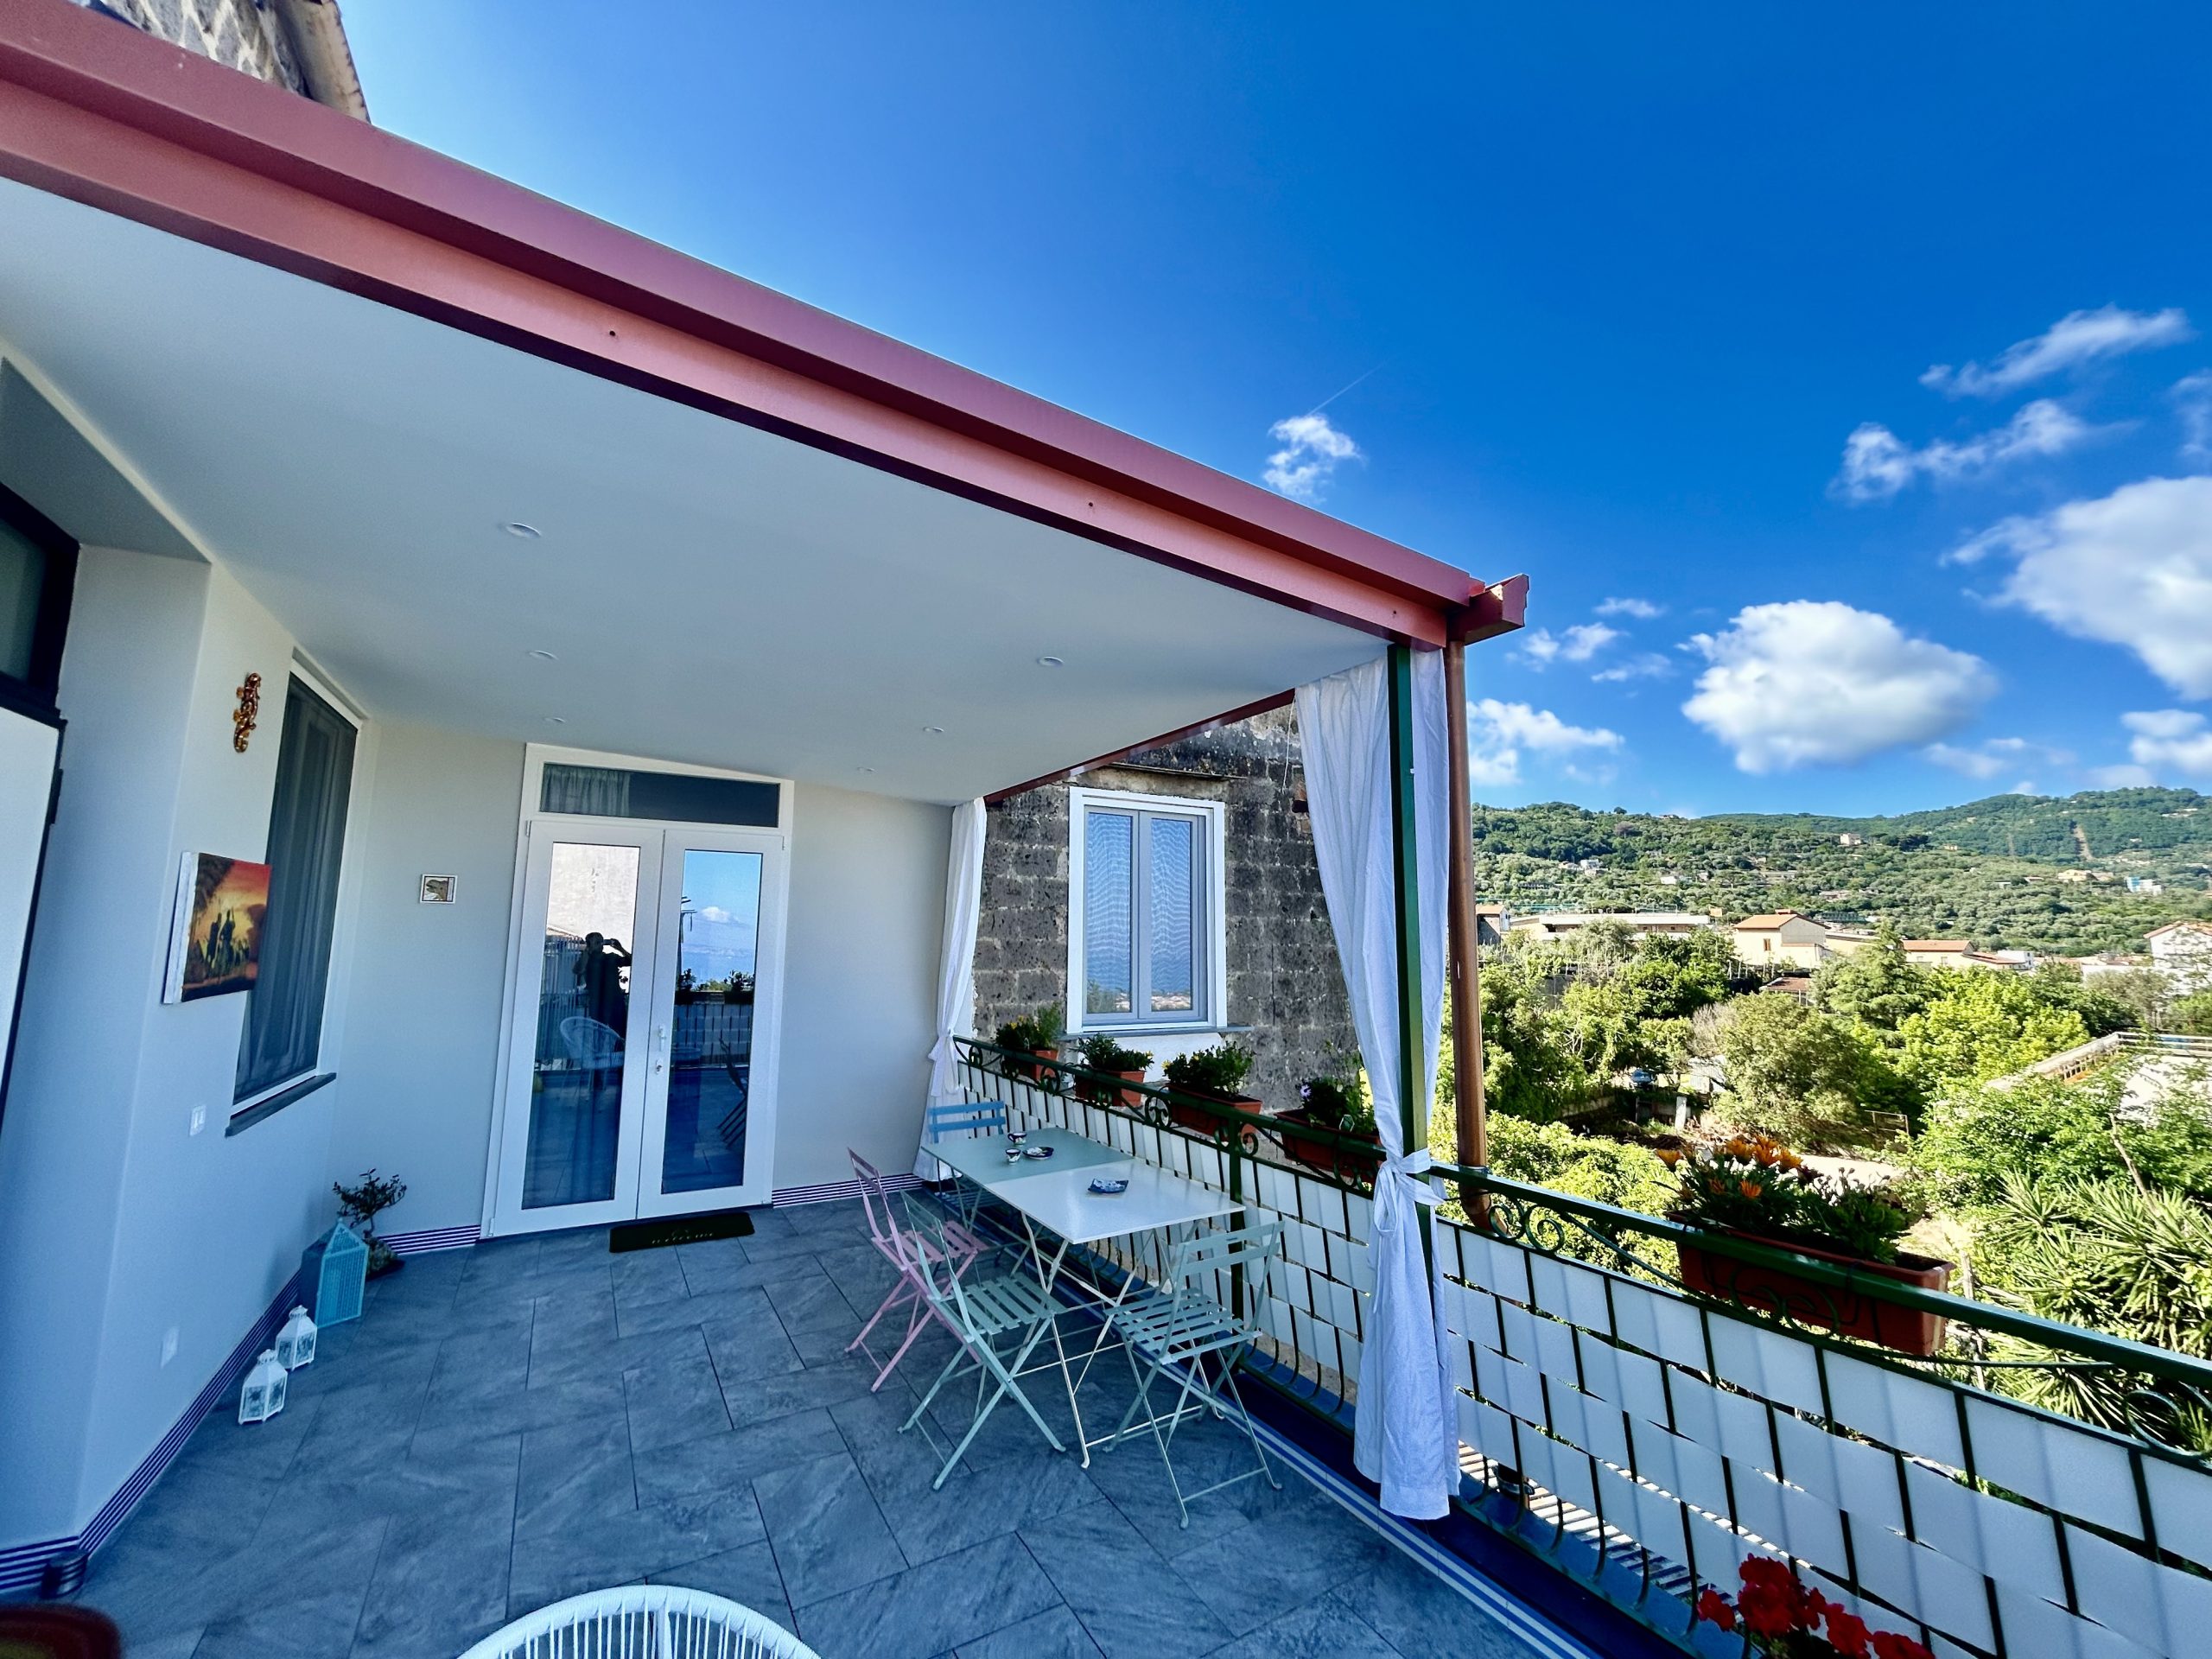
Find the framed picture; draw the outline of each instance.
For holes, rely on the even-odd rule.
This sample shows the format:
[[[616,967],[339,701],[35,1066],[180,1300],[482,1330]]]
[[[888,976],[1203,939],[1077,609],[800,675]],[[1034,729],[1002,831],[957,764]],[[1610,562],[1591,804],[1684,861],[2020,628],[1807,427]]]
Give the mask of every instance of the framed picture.
[[[420,877],[419,902],[429,904],[450,904],[454,902],[456,880],[454,876],[448,874],[426,874]]]
[[[187,852],[181,858],[163,998],[168,1004],[251,990],[256,982],[270,888],[270,866],[213,855]]]

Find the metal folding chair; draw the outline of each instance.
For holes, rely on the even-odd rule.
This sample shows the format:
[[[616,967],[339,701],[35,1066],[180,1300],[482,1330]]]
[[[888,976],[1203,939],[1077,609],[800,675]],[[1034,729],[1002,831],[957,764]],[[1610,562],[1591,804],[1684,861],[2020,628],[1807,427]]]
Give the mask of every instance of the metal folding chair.
[[[1007,1127],[1006,1107],[995,1101],[938,1103],[925,1107],[925,1147],[953,1140],[1004,1135]],[[982,1197],[981,1191],[967,1182],[940,1160],[938,1164],[940,1179],[949,1178],[954,1182],[950,1197],[963,1222],[973,1226]]]
[[[1106,1447],[1147,1430],[1155,1440],[1178,1502],[1181,1526],[1189,1527],[1189,1502],[1248,1479],[1262,1478],[1281,1489],[1233,1377],[1236,1363],[1262,1333],[1255,1321],[1228,1306],[1229,1289],[1239,1271],[1246,1286],[1256,1287],[1245,1302],[1255,1306],[1265,1288],[1268,1262],[1280,1247],[1282,1228],[1277,1221],[1203,1233],[1174,1247],[1161,1288],[1111,1313],[1111,1324],[1125,1342],[1139,1389]],[[1251,1444],[1257,1466],[1193,1491],[1185,1492],[1170,1453],[1176,1428],[1187,1418],[1209,1413],[1237,1421]],[[1174,1405],[1165,1412],[1152,1407],[1150,1390],[1164,1381],[1177,1391]],[[1217,1375],[1210,1382],[1206,1372],[1210,1360]]]
[[[1019,1383],[1032,1355],[1063,1310],[1028,1272],[979,1264],[965,1274],[955,1270],[949,1226],[910,1204],[901,1245],[933,1311],[954,1333],[962,1345],[942,1370],[902,1427],[902,1433],[920,1424],[933,1447],[938,1444],[923,1420],[945,1386],[973,1372],[976,1379],[976,1409],[971,1421],[931,1484],[938,1490],[1001,1401],[1011,1395],[1057,1452],[1066,1449]]]
[[[871,1391],[880,1389],[936,1314],[923,1280],[913,1269],[892,1194],[876,1168],[850,1147],[849,1156],[861,1187],[862,1202],[874,1247],[899,1274],[898,1281],[845,1351],[861,1350],[879,1368]],[[925,1252],[943,1249],[950,1252],[947,1264],[957,1279],[990,1248],[964,1225],[948,1222],[938,1230],[939,1243],[923,1240],[919,1248]],[[903,1338],[887,1360],[866,1345],[870,1334],[885,1317],[902,1310],[909,1315]]]

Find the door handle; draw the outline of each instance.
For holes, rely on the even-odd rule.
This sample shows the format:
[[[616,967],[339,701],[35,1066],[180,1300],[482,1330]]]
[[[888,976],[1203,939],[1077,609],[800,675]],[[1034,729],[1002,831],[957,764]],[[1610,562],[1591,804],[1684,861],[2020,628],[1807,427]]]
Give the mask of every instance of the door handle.
[[[656,1073],[665,1070],[670,1047],[670,1030],[666,1026],[655,1027],[653,1035],[656,1057],[652,1065],[652,1069]]]

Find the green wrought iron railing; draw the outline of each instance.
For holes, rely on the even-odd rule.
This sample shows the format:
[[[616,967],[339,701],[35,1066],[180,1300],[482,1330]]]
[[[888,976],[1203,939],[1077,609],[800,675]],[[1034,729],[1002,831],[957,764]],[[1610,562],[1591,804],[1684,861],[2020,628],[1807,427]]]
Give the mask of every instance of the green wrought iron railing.
[[[1466,1207],[1436,1227],[1440,1314],[1448,1333],[1462,1432],[1465,1510],[1688,1649],[1712,1652],[1715,1631],[1692,1616],[1700,1590],[1733,1591],[1742,1561],[1764,1555],[1868,1620],[1948,1654],[2177,1658],[2212,1650],[2212,1365],[2190,1357],[1731,1235],[1715,1234],[1471,1169],[1438,1166],[1436,1185]],[[1224,1103],[981,1043],[963,1043],[963,1077],[1022,1122],[1060,1122],[1214,1185],[1286,1220],[1286,1257],[1251,1294],[1275,1342],[1264,1375],[1314,1398],[1351,1395],[1372,1280],[1364,1262],[1376,1147],[1366,1139],[1301,1124],[1294,1135]]]

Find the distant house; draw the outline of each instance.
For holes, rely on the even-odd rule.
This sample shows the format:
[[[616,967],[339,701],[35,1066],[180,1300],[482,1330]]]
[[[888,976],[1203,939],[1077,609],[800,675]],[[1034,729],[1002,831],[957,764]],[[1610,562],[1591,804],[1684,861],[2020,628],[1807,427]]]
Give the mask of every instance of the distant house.
[[[1959,967],[1967,965],[1966,959],[1973,954],[1970,942],[1963,939],[1930,940],[1914,939],[1903,941],[1903,946],[1909,961],[1921,967]]]
[[[1476,906],[1478,942],[1480,946],[1488,947],[1502,944],[1511,918],[1510,912],[1503,905],[1478,903]]]
[[[2177,988],[2184,994],[2212,987],[2212,922],[2191,919],[2170,923],[2148,933],[2147,942],[2153,966],[2174,982]]]
[[[1794,968],[1810,971],[1839,952],[1829,942],[1839,931],[1818,918],[1792,910],[1751,915],[1734,925],[1731,935],[1737,957],[1755,968]]]
[[[1538,912],[1512,918],[1505,931],[1532,942],[1543,943],[1564,938],[1597,923],[1616,923],[1627,927],[1636,937],[1662,936],[1685,937],[1713,925],[1709,917],[1699,912]]]
[[[1846,848],[1856,848],[1864,844],[1864,837],[1857,833],[1845,832],[1840,834],[1837,838],[1840,846]]]

